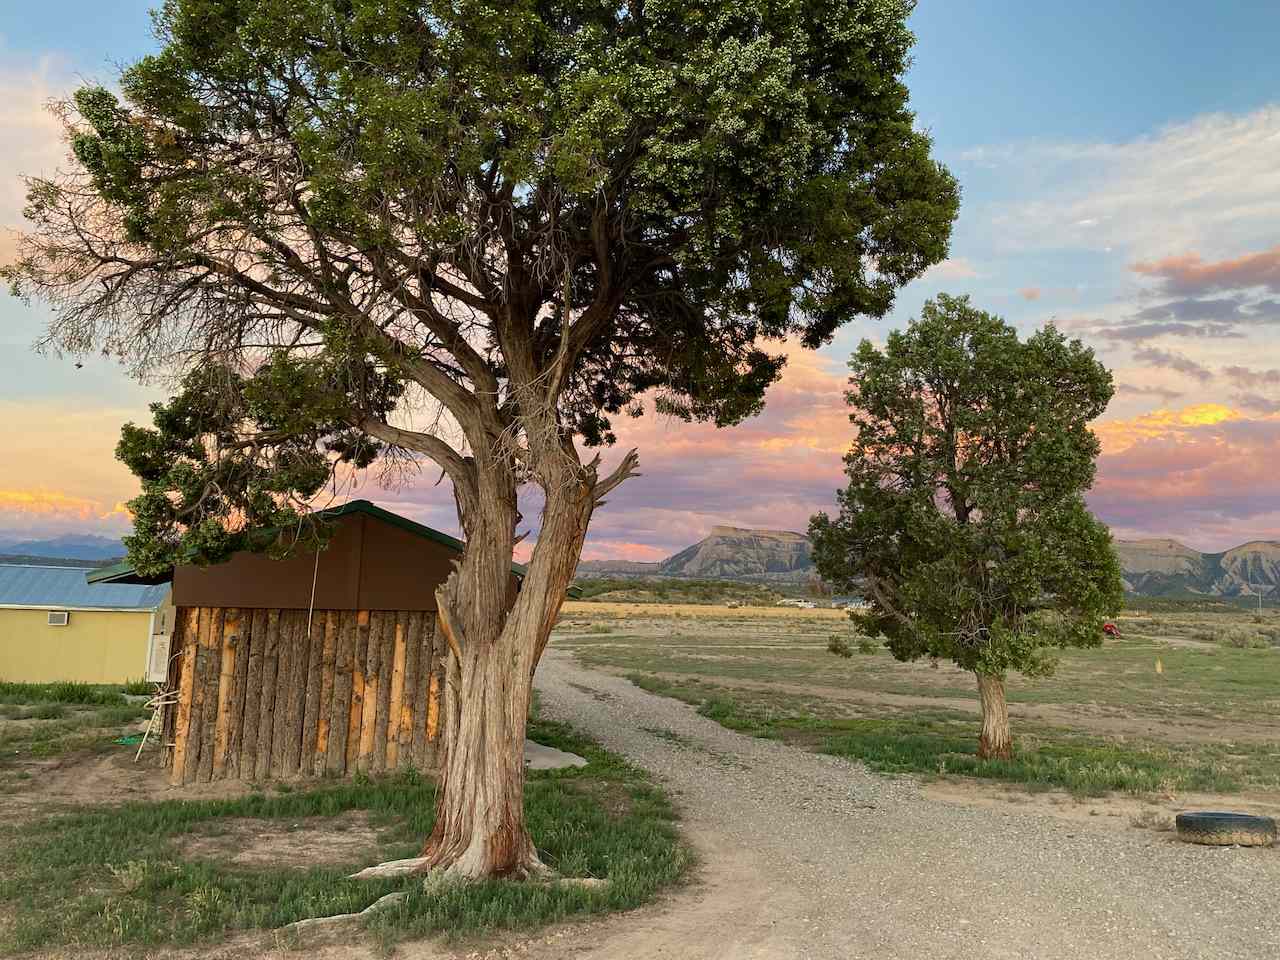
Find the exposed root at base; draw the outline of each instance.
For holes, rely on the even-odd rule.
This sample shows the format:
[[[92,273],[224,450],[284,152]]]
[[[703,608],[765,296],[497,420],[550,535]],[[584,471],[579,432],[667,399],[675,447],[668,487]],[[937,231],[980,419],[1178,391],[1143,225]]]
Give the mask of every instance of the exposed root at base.
[[[364,918],[401,901],[409,895],[404,892],[396,892],[385,895],[361,911],[318,918],[303,919],[279,928],[278,933],[300,933],[339,926]]]
[[[429,858],[423,857],[389,861],[368,867],[349,876],[350,879],[377,879],[401,877],[424,871]]]
[[[424,885],[429,888],[456,882],[466,882],[467,878],[459,877],[448,869],[427,871],[425,868],[429,858],[419,857],[381,863],[364,869],[348,877],[359,880],[397,878],[419,873],[424,874]],[[582,878],[558,877],[548,868],[543,865],[540,871],[519,879],[532,884],[551,886],[574,886],[592,889],[605,886],[610,881],[600,878]]]

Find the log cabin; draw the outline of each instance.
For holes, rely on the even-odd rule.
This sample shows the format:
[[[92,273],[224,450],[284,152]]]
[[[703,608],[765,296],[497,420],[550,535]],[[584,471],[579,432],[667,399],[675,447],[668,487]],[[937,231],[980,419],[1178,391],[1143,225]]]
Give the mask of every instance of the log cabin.
[[[172,583],[173,633],[156,641],[168,648],[152,652],[151,663],[165,664],[154,678],[171,694],[161,724],[164,759],[172,784],[187,784],[227,779],[262,780],[385,773],[411,766],[426,773],[436,768],[447,649],[438,627],[436,591],[465,549],[461,541],[360,499],[317,514],[329,534],[322,549],[299,547],[284,559],[242,551],[215,565],[182,564],[159,576],[143,577],[126,564],[92,572],[90,583]],[[513,563],[510,594],[514,598],[525,568]]]

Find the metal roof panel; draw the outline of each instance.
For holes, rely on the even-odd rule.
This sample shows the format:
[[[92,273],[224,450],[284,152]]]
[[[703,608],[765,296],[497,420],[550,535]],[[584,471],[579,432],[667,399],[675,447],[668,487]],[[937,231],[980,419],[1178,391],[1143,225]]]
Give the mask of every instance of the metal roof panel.
[[[7,564],[0,564],[0,605],[47,608],[155,609],[163,602],[170,590],[169,584],[143,585],[86,582],[86,576],[93,568]]]

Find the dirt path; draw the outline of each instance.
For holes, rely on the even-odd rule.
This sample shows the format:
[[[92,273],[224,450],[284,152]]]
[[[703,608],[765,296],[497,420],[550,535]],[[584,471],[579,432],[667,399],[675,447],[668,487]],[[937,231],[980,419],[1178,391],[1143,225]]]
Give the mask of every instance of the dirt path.
[[[1165,834],[1068,820],[1000,805],[968,806],[927,797],[913,781],[877,777],[855,764],[736,734],[697,714],[685,704],[644,692],[621,678],[583,668],[568,653],[551,649],[536,675],[544,714],[570,722],[661,779],[677,798],[701,861],[694,884],[651,906],[620,916],[553,926],[533,938],[503,937],[489,949],[427,941],[399,945],[394,954],[404,960],[970,960],[1267,960],[1280,956],[1280,919],[1274,892],[1280,888],[1280,849],[1220,849],[1181,845]],[[368,940],[281,942],[248,934],[213,949],[161,951],[166,957],[237,960],[371,960],[384,954]],[[75,951],[56,958],[114,960],[120,953]]]
[[[1274,958],[1280,951],[1280,924],[1273,893],[1280,885],[1280,850],[1214,849],[1177,844],[1162,833],[1123,833],[1021,812],[967,807],[926,799],[913,783],[880,778],[853,764],[738,735],[700,716],[683,704],[643,692],[625,680],[579,667],[565,654],[552,649],[537,676],[546,713],[572,722],[664,780],[677,796],[703,859],[702,881],[692,892],[632,916],[575,927],[517,948],[520,956],[600,958],[867,958],[871,960],[966,958]]]

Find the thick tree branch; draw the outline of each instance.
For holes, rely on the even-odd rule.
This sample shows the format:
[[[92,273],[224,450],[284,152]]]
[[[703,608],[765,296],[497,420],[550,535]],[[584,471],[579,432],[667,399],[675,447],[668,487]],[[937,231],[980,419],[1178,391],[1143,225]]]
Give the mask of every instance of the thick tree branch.
[[[632,449],[624,457],[617,467],[607,476],[596,483],[593,489],[593,495],[597,505],[613,490],[629,478],[642,475],[638,472],[639,459],[637,449]]]

